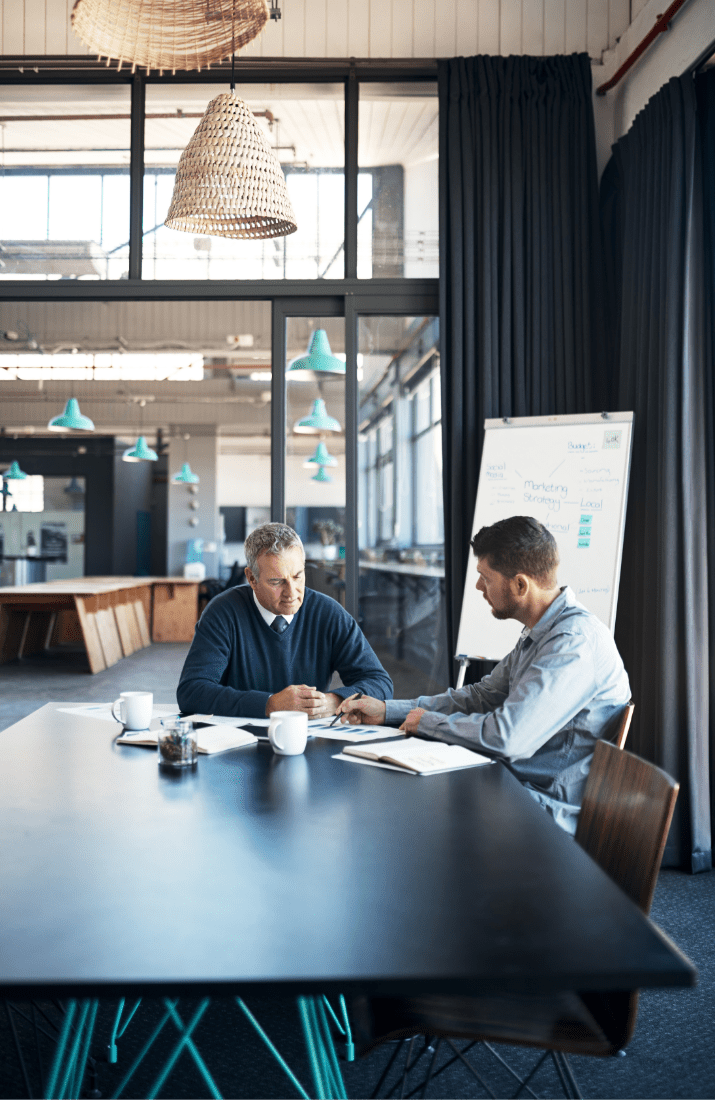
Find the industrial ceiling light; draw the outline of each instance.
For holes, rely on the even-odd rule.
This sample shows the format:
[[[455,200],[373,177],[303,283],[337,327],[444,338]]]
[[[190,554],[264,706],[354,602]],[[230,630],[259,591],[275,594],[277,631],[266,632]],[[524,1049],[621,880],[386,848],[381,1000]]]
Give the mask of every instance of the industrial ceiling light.
[[[314,454],[305,461],[303,467],[309,469],[316,465],[323,467],[336,467],[339,461],[334,456],[330,455],[324,442],[320,441],[317,446]]]
[[[200,480],[199,476],[193,473],[188,462],[184,462],[180,471],[172,476],[172,484],[197,484]]]
[[[316,473],[311,479],[312,480],[321,483],[328,483],[332,482],[333,478],[327,474],[323,466],[319,466],[319,467]]]
[[[290,378],[311,380],[329,375],[346,375],[346,363],[333,355],[330,346],[327,333],[324,329],[317,329],[311,336],[307,354],[292,360],[288,367],[287,373]]]
[[[234,238],[265,239],[289,235],[297,230],[297,224],[280,164],[246,104],[234,93],[233,86],[230,92],[221,94],[212,100],[179,162],[170,209],[164,224],[169,228],[202,235]]]
[[[269,14],[267,0],[76,0],[72,13],[72,27],[84,44],[101,57],[118,61],[119,65],[144,66],[149,70],[199,70],[227,59],[257,36],[266,24]]]
[[[2,480],[22,480],[26,479],[28,475],[20,469],[18,461],[13,461],[8,469],[2,475]]]
[[[59,432],[72,431],[94,431],[94,424],[89,418],[81,414],[78,402],[73,396],[67,402],[65,408],[64,413],[50,420],[48,424],[48,430]]]
[[[293,429],[294,433],[303,434],[318,434],[325,431],[333,431],[338,432],[342,430],[338,421],[327,414],[326,407],[324,399],[320,398],[314,401],[310,414],[296,422]]]
[[[124,451],[122,457],[124,462],[154,461],[158,461],[158,456],[157,452],[148,447],[145,436],[140,434],[134,447]]]

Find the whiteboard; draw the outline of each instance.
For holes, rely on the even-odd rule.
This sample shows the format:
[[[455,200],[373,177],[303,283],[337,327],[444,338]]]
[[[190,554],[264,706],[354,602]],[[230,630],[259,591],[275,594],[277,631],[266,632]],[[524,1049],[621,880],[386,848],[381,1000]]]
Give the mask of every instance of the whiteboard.
[[[513,515],[528,515],[542,522],[554,534],[560,555],[559,584],[570,586],[578,599],[613,631],[615,624],[632,440],[633,412],[487,420],[472,534],[481,528]],[[500,661],[514,646],[523,627],[514,620],[496,621],[481,593],[476,591],[476,560],[470,552],[457,645],[457,656]]]

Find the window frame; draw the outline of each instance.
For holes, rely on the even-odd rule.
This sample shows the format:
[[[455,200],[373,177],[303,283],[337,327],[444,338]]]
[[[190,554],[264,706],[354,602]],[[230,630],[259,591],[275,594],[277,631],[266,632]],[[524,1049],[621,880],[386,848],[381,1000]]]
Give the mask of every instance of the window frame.
[[[360,315],[439,315],[439,280],[435,278],[357,278],[357,208],[359,84],[369,82],[436,82],[439,68],[436,59],[294,59],[236,58],[235,66],[236,86],[254,83],[343,83],[345,95],[345,273],[342,279],[280,280],[142,280],[144,145],[146,87],[152,84],[230,84],[231,64],[214,66],[202,72],[167,74],[118,71],[87,57],[5,56],[0,58],[0,84],[29,87],[87,84],[127,84],[131,85],[130,160],[129,278],[121,280],[8,280],[1,285],[4,301],[53,301],[57,302],[262,300],[272,302],[271,515],[274,520],[285,519],[286,316],[344,315],[346,328],[346,610],[358,617],[357,479],[358,475],[358,385],[357,378],[358,322]]]

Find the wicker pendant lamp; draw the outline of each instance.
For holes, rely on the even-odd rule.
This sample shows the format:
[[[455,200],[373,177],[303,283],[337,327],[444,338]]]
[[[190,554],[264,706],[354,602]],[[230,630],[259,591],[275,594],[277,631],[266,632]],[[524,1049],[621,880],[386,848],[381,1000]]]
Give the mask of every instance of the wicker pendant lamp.
[[[171,205],[164,224],[170,228],[201,235],[261,239],[288,235],[296,231],[297,225],[280,165],[248,107],[233,91],[221,94],[211,101],[189,144],[181,155],[177,171]]]
[[[269,13],[267,0],[76,0],[72,13],[72,27],[84,44],[99,55],[133,67],[146,66],[147,70],[198,70],[227,59],[257,36],[267,22]]]

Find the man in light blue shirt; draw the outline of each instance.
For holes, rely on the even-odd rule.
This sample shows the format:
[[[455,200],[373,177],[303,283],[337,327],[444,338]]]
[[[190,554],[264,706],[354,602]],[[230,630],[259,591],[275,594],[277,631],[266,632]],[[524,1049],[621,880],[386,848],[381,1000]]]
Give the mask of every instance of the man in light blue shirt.
[[[380,722],[396,725],[411,734],[464,746],[502,760],[564,830],[574,832],[596,740],[613,738],[630,697],[629,681],[611,633],[598,618],[577,602],[570,588],[557,585],[558,551],[549,529],[530,517],[512,517],[481,529],[472,540],[479,578],[476,586],[498,619],[514,618],[525,627],[514,649],[479,683],[431,697],[383,702],[369,698],[345,700],[339,708],[348,722]]]

